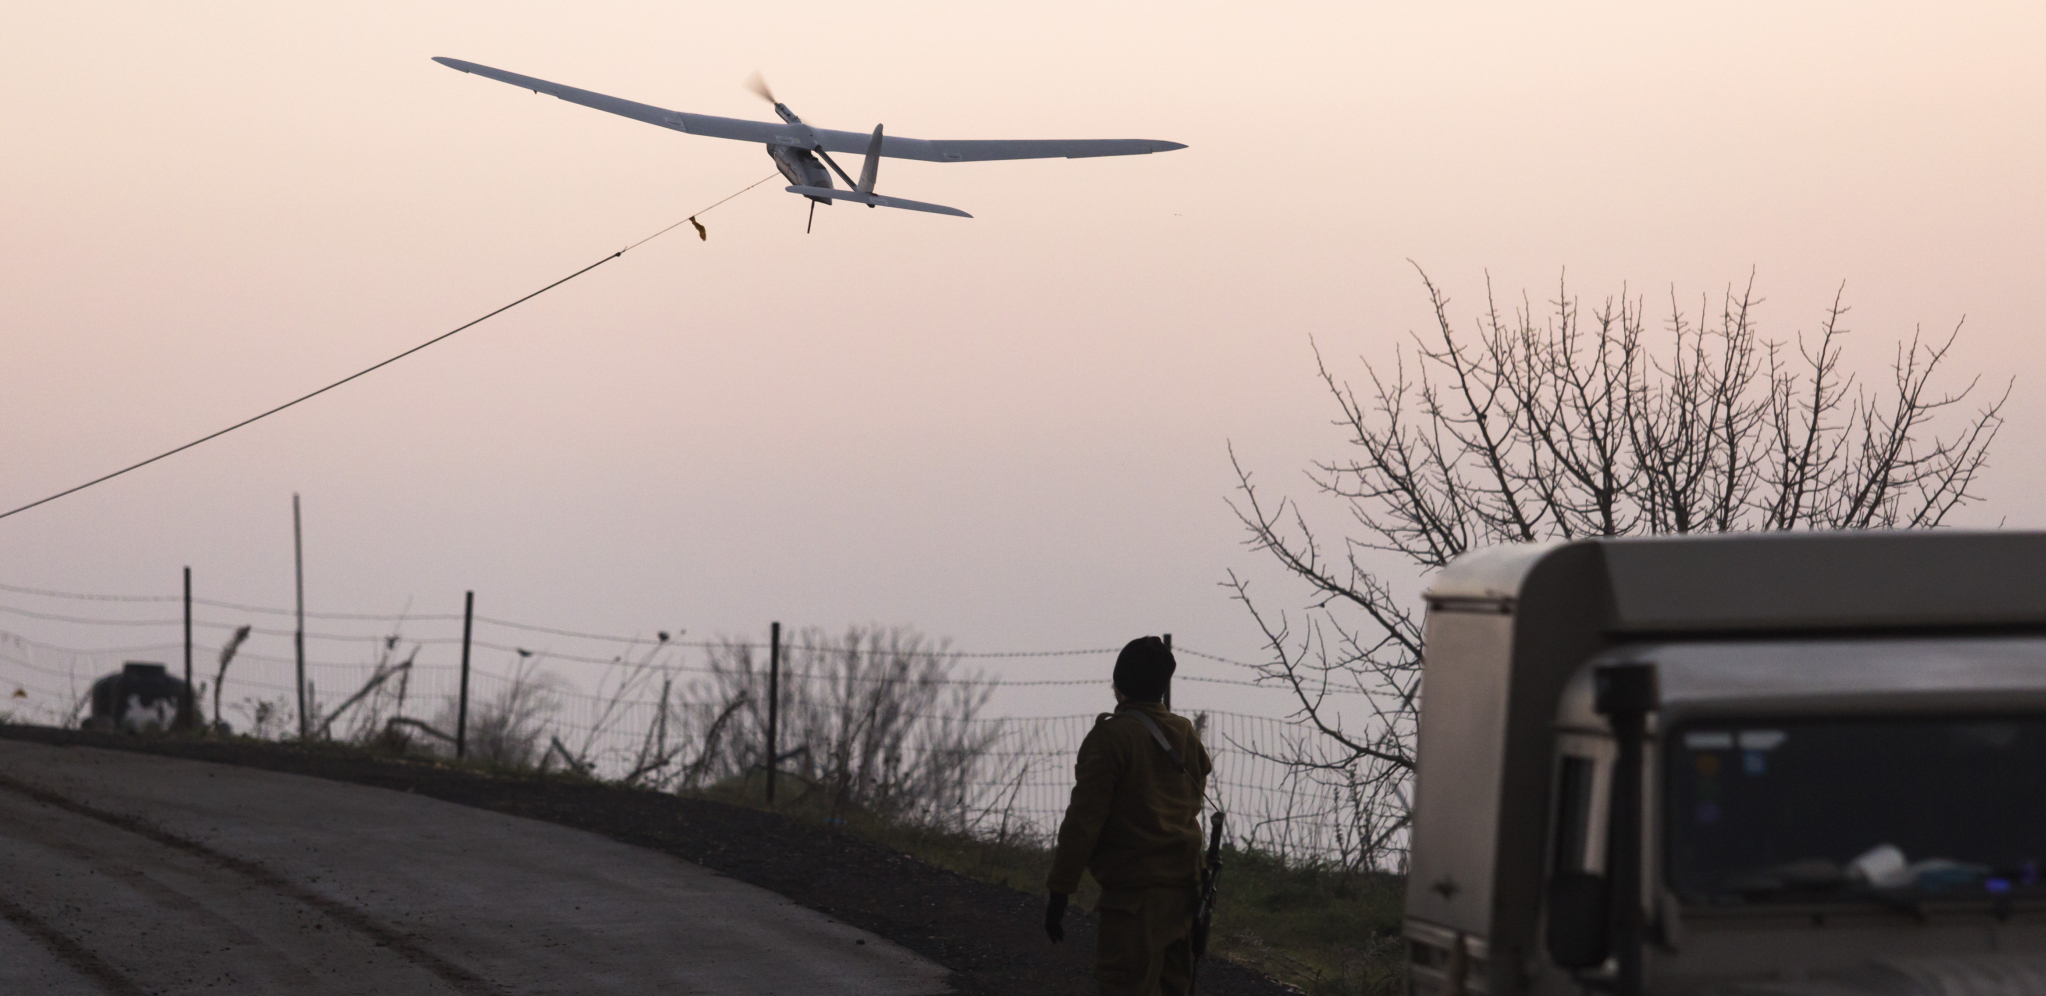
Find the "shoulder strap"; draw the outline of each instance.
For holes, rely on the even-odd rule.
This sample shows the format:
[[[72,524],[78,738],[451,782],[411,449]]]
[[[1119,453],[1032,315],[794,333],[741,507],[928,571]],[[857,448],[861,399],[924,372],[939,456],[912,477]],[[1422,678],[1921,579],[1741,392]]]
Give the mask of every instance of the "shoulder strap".
[[[1154,739],[1165,751],[1176,767],[1184,774],[1190,773],[1179,751],[1170,744],[1155,721],[1142,711],[1134,709],[1122,710],[1133,716],[1143,723]]]

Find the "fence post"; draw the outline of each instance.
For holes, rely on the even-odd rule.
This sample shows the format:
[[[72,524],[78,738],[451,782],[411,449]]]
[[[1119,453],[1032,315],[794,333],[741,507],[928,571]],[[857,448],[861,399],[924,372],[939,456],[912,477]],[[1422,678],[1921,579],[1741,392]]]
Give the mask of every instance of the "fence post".
[[[778,762],[778,677],[780,657],[780,622],[771,623],[768,696],[767,741],[767,765],[765,775],[765,800],[770,804],[774,803]]]
[[[186,565],[183,570],[183,603],[184,675],[185,687],[178,725],[185,730],[197,728],[193,683],[192,601],[191,568]]]
[[[1162,703],[1169,712],[1172,702],[1170,677],[1168,677]],[[1167,632],[1162,635],[1162,643],[1170,656],[1173,642],[1171,633]]]
[[[464,758],[466,753],[466,718],[468,710],[470,675],[470,657],[474,595],[472,589],[465,594],[464,626],[461,653],[456,740],[456,751],[458,760]]]
[[[308,738],[309,724],[306,712],[307,704],[305,667],[302,535],[299,494],[293,494],[294,544],[296,591],[296,627],[294,635],[298,716],[301,742]]]

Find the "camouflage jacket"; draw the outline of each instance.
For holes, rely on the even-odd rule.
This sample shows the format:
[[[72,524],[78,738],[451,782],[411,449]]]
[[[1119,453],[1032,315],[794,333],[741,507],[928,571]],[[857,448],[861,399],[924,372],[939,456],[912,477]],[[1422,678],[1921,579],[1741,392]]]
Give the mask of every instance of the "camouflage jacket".
[[[1084,866],[1107,891],[1197,885],[1203,841],[1198,819],[1212,763],[1189,721],[1154,703],[1124,703],[1116,713],[1102,714],[1079,748],[1072,798],[1059,830],[1055,855],[1047,883],[1051,892],[1076,892]],[[1184,759],[1188,770],[1183,774],[1133,711],[1148,714]]]

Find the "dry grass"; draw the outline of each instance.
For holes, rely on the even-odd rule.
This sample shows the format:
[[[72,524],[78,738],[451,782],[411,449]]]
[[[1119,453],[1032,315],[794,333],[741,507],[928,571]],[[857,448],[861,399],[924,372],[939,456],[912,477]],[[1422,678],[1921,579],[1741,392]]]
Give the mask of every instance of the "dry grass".
[[[976,816],[972,789],[1000,725],[974,722],[989,695],[988,687],[954,677],[959,655],[911,628],[853,627],[838,635],[813,627],[794,632],[786,647],[777,696],[779,718],[777,771],[787,772],[842,819],[855,810],[885,813],[906,823],[964,826]],[[729,641],[709,653],[712,680],[684,691],[694,708],[678,714],[675,730],[680,742],[703,745],[695,760],[679,766],[670,787],[688,791],[752,776],[768,767],[765,751],[768,692],[766,669],[753,643]]]

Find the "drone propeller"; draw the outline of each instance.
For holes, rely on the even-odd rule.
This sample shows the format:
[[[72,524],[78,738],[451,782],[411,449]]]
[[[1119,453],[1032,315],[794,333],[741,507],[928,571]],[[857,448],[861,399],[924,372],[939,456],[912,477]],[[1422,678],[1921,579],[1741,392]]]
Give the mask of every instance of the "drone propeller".
[[[769,87],[763,75],[756,71],[749,78],[746,85],[749,90],[773,105],[778,115],[786,122],[799,125],[800,119],[786,105],[778,101]]]

